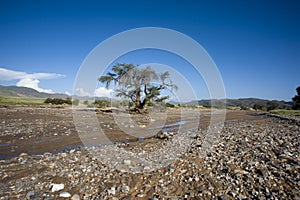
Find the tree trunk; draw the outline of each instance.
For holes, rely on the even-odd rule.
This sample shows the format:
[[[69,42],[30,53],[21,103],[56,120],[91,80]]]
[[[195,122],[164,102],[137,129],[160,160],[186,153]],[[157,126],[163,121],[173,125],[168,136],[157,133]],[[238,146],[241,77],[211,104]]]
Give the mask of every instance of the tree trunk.
[[[141,90],[139,86],[136,91],[136,95],[135,106],[138,110],[139,109],[141,102],[141,97],[140,90]]]

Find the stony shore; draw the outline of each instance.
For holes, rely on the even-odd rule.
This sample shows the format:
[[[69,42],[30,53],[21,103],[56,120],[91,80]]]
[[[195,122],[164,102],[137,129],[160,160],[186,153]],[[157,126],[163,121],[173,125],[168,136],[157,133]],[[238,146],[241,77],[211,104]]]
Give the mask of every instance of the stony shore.
[[[300,199],[300,126],[293,120],[264,116],[254,120],[238,120],[226,122],[214,145],[203,157],[199,156],[199,152],[203,152],[203,143],[206,137],[205,129],[193,132],[188,139],[191,146],[178,158],[168,165],[150,172],[137,173],[119,170],[107,165],[97,158],[98,148],[86,148],[74,149],[55,154],[51,153],[30,156],[24,153],[15,158],[0,161],[0,199],[125,199],[265,199]],[[150,152],[165,145],[166,141],[158,140],[158,142],[139,145],[129,145],[122,147],[117,145],[109,148],[122,148],[134,152]],[[129,167],[133,164],[133,160],[123,160],[123,164]],[[179,141],[184,135],[177,135]]]

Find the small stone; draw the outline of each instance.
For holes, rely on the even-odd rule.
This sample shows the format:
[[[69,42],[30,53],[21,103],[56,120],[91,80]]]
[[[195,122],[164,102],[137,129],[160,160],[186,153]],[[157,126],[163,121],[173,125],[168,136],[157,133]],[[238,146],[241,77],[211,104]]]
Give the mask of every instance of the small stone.
[[[35,195],[35,192],[33,191],[29,191],[26,195],[26,199],[30,200],[31,198],[31,197]]]
[[[131,160],[124,160],[124,164],[127,165],[131,165]]]
[[[59,194],[59,198],[60,197],[68,198],[71,197],[71,194],[67,192],[63,192]]]
[[[80,200],[80,196],[78,194],[74,194],[71,198],[71,200]]]
[[[26,153],[22,153],[18,156],[20,157],[24,157],[29,155]]]
[[[122,191],[127,192],[131,189],[130,188],[129,186],[122,186]]]
[[[74,153],[75,151],[75,149],[71,149],[73,150],[70,150],[70,154]]]
[[[54,192],[59,191],[64,189],[64,184],[57,184],[53,183],[50,185],[51,191],[52,192]]]
[[[107,190],[108,195],[115,195],[116,191],[115,192],[115,187],[110,187],[112,188]]]

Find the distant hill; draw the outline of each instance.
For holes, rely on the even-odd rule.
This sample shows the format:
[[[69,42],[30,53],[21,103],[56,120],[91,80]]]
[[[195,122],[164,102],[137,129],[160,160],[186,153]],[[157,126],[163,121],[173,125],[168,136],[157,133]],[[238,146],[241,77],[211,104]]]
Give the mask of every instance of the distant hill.
[[[39,98],[66,98],[69,96],[65,94],[52,94],[40,92],[31,88],[24,87],[10,86],[0,86],[0,96],[13,97],[20,97]]]
[[[214,106],[218,107],[218,105],[224,105],[223,101],[226,101],[226,106],[252,107],[255,103],[256,104],[267,107],[267,103],[270,102],[274,102],[278,104],[280,109],[281,108],[291,108],[292,104],[292,102],[273,100],[269,100],[254,98],[242,98],[238,99],[230,99],[212,100],[212,101],[208,99],[204,100],[196,100],[184,103],[179,103],[183,105],[194,106],[201,105],[199,106],[207,105],[211,106],[211,102],[214,102]],[[24,87],[10,86],[0,86],[0,96],[13,97],[18,97],[41,98],[64,98],[62,99],[69,97],[68,95],[64,94],[52,94],[39,92],[31,88]],[[74,99],[89,100],[110,100],[109,98],[103,97],[91,97],[73,96]],[[176,102],[172,102],[170,103],[177,104]]]
[[[292,102],[283,101],[273,100],[269,100],[254,98],[241,98],[239,99],[214,100],[213,99],[211,103],[211,100],[197,100],[185,103],[182,104],[185,105],[201,105],[199,106],[207,105],[211,106],[212,102],[213,102],[214,105],[224,105],[224,101],[226,102],[226,106],[230,106],[249,107],[253,107],[253,105],[257,104],[266,107],[268,102],[273,102],[278,103],[280,109],[281,108],[289,108],[292,106]]]

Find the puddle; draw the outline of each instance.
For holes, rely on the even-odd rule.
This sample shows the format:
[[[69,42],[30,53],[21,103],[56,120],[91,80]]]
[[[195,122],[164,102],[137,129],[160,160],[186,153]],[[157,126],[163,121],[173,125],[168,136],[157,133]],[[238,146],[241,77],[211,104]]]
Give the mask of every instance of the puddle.
[[[163,130],[168,128],[184,124],[187,122],[185,121],[180,121],[175,123],[169,124],[168,124],[161,126],[157,126],[149,128],[148,129],[148,130],[159,129],[163,129]]]
[[[15,157],[15,156],[3,154],[0,154],[0,160],[7,160]]]
[[[11,143],[2,143],[4,144],[0,144],[0,147],[6,147],[11,146]]]

